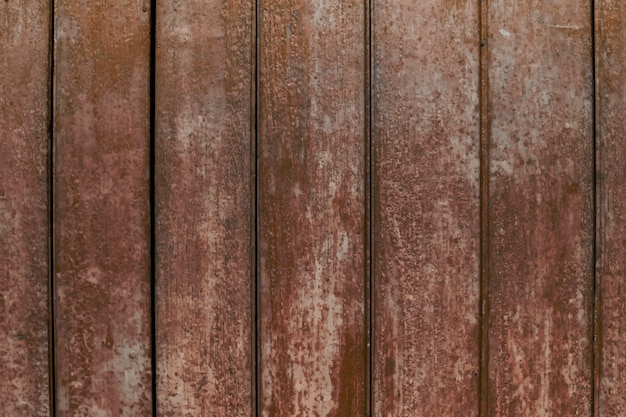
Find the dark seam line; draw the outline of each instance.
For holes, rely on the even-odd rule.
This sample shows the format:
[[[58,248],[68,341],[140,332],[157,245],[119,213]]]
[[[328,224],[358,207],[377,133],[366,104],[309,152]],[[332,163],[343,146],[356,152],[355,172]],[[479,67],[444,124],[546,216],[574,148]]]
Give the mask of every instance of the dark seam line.
[[[153,417],[157,417],[157,384],[156,319],[156,204],[156,187],[155,176],[156,158],[155,154],[156,150],[156,41],[156,0],[151,0],[150,15],[150,130],[150,149],[149,153],[150,187],[149,195],[150,203],[150,283],[151,333],[151,359],[152,381],[151,389],[152,395],[152,413]]]
[[[480,199],[479,203],[480,207],[480,257],[479,261],[480,265],[480,331],[479,350],[480,354],[479,363],[479,416],[488,417],[489,385],[489,252],[490,247],[489,240],[489,160],[490,133],[488,114],[488,94],[489,90],[488,69],[488,0],[479,0],[479,38],[480,42],[479,49],[479,93],[480,110],[479,123],[480,141],[479,145],[480,163]]]
[[[253,276],[254,280],[252,284],[253,298],[252,312],[253,320],[253,366],[252,379],[254,400],[252,414],[257,417],[261,415],[260,404],[261,375],[260,324],[261,315],[260,310],[261,306],[260,287],[259,258],[259,167],[258,159],[259,141],[259,81],[259,26],[260,0],[255,0],[252,5],[253,19],[251,56],[253,77],[251,104],[253,106],[252,113],[252,141],[251,160],[252,182],[251,187],[253,195],[252,200],[253,204],[252,211],[253,234],[251,238],[253,247]]]
[[[373,0],[365,0],[365,34],[364,38],[365,44],[365,112],[366,116],[365,129],[367,144],[365,159],[366,167],[366,188],[367,192],[366,209],[367,222],[366,226],[367,240],[365,253],[367,270],[366,285],[366,319],[367,336],[366,363],[367,376],[366,416],[374,416],[374,403],[375,399],[374,386],[374,296],[374,238],[373,229],[374,222],[373,201],[373,149],[372,126],[372,92],[373,88],[372,75],[373,39],[372,35],[373,29]]]
[[[598,131],[599,125],[597,119],[599,103],[596,76],[596,67],[598,60],[596,53],[596,33],[595,0],[591,0],[590,9],[590,26],[592,92],[593,99],[592,112],[592,181],[593,187],[592,191],[593,207],[592,236],[592,274],[593,278],[592,287],[593,292],[592,301],[592,331],[591,368],[592,372],[591,379],[591,408],[593,416],[599,417],[599,405],[600,351],[599,337],[601,332],[599,315],[600,303],[600,279],[598,271],[598,255],[602,252],[598,245],[601,240],[598,235],[600,222],[599,218],[601,205],[598,200],[601,196],[601,190],[599,190],[599,177],[597,170],[601,165],[599,159],[601,155]]]
[[[50,0],[49,46],[49,81],[48,104],[49,108],[48,133],[48,211],[49,231],[48,242],[49,246],[48,251],[49,266],[48,289],[48,337],[49,385],[49,398],[50,416],[56,417],[56,379],[55,330],[54,277],[55,273],[54,264],[54,153],[54,47],[55,25],[54,0]]]

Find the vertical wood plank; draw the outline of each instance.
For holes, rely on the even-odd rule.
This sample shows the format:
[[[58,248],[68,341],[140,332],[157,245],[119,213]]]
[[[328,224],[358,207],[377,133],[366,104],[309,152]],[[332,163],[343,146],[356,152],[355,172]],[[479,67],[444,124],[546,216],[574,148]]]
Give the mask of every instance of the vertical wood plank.
[[[34,1],[14,0],[9,2],[0,2],[0,135],[0,341],[0,373],[2,380],[0,387],[0,415],[6,417],[49,416],[48,331],[49,232],[48,192],[49,60],[50,3],[46,0]]]
[[[150,287],[149,153],[149,32],[149,4],[142,0],[87,2],[56,0],[55,5],[54,139],[54,277],[57,416],[151,416]]]
[[[479,31],[478,3],[473,1],[444,1],[376,0],[374,4],[373,26],[374,52],[373,116],[374,186],[374,387],[375,414],[379,416],[473,416],[478,414],[479,323]]]
[[[489,0],[488,22],[488,54],[490,127],[490,240],[489,415],[499,416],[522,415],[550,415],[589,416],[591,411],[591,356],[593,265],[593,173],[591,19],[589,1],[559,0],[550,2]]]
[[[157,6],[156,105],[156,175],[157,387],[157,415],[162,416],[251,416],[253,400],[253,307],[252,300],[254,248],[253,243],[253,188],[251,152],[254,148],[253,99],[253,39],[254,3],[249,0],[222,0],[175,2],[158,0]]]
[[[259,259],[260,281],[260,410],[262,416],[365,416],[365,393],[366,341],[364,304],[365,296],[365,217],[364,184],[365,162],[364,76],[365,72],[364,25],[365,7],[363,1],[349,0],[345,1],[261,0],[259,31]]]
[[[599,416],[615,416],[626,415],[626,344],[626,288],[625,284],[626,268],[626,172],[623,167],[626,156],[626,126],[624,122],[626,110],[626,5],[622,2],[611,0],[597,0],[596,5],[596,36],[597,136],[598,211],[597,276],[600,291],[599,310],[600,335],[599,342],[600,346],[599,389],[597,409]]]

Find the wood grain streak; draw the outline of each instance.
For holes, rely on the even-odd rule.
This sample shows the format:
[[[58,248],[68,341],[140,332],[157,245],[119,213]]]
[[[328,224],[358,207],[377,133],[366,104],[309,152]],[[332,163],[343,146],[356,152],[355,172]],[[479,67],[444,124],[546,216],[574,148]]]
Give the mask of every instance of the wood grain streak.
[[[16,0],[0,3],[0,289],[0,417],[43,417],[49,415],[48,330],[49,236],[48,171],[49,144],[48,133],[49,107],[49,55],[50,3],[46,0],[31,1]]]
[[[59,0],[55,2],[54,141],[54,202],[55,328],[57,417],[74,416],[147,417],[152,415],[150,350],[150,231],[149,208],[149,10],[144,11],[140,0],[85,2]]]
[[[599,343],[600,362],[599,373],[597,406],[598,416],[603,417],[626,415],[626,295],[626,172],[623,167],[626,156],[626,126],[624,122],[626,111],[626,7],[623,2],[612,0],[597,0],[596,5],[596,31],[597,140],[598,209],[597,214],[597,277],[600,292],[599,319],[600,328]]]
[[[479,71],[478,3],[471,1],[392,1],[376,0],[374,4],[373,26],[374,48],[373,122],[374,194],[374,343],[374,396],[375,414],[379,416],[476,416],[478,411],[479,321]]]
[[[365,193],[364,81],[365,55],[363,37],[365,8],[362,1],[261,0],[259,22],[259,215],[260,319],[261,416],[365,416],[365,387],[366,345],[364,301]]]
[[[250,416],[252,412],[252,316],[253,252],[251,215],[252,210],[251,149],[254,139],[251,134],[252,51],[253,3],[248,0],[222,0],[175,2],[158,0],[157,5],[156,97],[156,239],[157,416]]]
[[[593,188],[592,81],[590,5],[587,1],[559,0],[550,2],[489,0],[488,49],[490,128],[490,242],[489,415],[498,416],[589,416],[591,411],[591,356],[593,265]]]

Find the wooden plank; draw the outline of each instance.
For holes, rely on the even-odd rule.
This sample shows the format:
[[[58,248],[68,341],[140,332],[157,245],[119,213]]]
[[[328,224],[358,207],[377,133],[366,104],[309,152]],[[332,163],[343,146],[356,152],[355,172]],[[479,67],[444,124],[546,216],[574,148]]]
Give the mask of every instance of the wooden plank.
[[[0,387],[0,415],[15,417],[45,416],[50,415],[48,359],[48,298],[49,264],[48,158],[49,154],[48,122],[49,118],[49,59],[50,3],[46,0],[35,1],[15,0],[0,3],[0,125],[0,341],[0,373],[3,381]]]
[[[489,390],[489,416],[542,415],[589,416],[591,411],[593,251],[593,200],[592,67],[590,3],[585,1],[559,0],[550,2],[490,0],[488,19],[488,56],[490,137],[489,220],[490,239]]]
[[[152,416],[151,385],[150,298],[149,121],[149,34],[150,16],[147,4],[140,1],[77,2],[58,0],[55,4],[54,138],[54,266],[56,385],[57,416]]]
[[[374,394],[375,416],[476,416],[478,411],[479,328],[479,77],[478,3],[473,1],[379,1],[374,2],[373,120],[374,202]]]
[[[626,289],[624,285],[626,270],[626,173],[623,168],[626,155],[626,143],[624,117],[626,110],[626,5],[616,0],[597,0],[595,9],[596,31],[597,141],[598,208],[597,217],[597,279],[600,292],[599,307],[599,330],[600,366],[595,371],[599,372],[598,389],[599,398],[596,398],[597,416],[613,416],[626,415],[626,346]]]
[[[260,284],[260,411],[262,416],[365,416],[366,393],[365,270],[365,168],[364,25],[365,11],[363,2],[354,0],[338,2],[293,0],[263,1],[259,3],[259,258]]]
[[[254,165],[251,152],[254,148],[253,89],[253,38],[254,4],[248,0],[225,0],[173,2],[159,0],[157,4],[156,105],[156,173],[157,387],[157,414],[161,416],[251,416],[253,400],[253,294],[254,272],[253,219]]]

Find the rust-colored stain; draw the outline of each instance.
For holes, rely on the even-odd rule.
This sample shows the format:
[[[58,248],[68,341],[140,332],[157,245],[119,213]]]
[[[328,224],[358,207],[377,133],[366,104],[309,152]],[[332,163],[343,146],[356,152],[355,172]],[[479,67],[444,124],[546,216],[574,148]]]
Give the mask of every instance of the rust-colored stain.
[[[253,212],[253,134],[253,38],[254,4],[248,0],[181,1],[157,1],[156,98],[156,292],[157,416],[217,416],[248,417],[252,415],[253,393],[253,305],[252,288],[254,280]]]
[[[479,330],[479,133],[479,76],[478,3],[473,1],[424,2],[404,1],[375,1],[373,9],[374,68],[373,98],[374,224],[373,248],[374,286],[374,411],[377,416],[476,416],[478,412]]]
[[[56,416],[130,416],[152,416],[150,353],[150,270],[149,171],[149,13],[142,10],[141,1],[76,2],[60,0],[55,2],[54,135],[54,267],[56,386]]]
[[[49,1],[0,1],[0,376],[0,416],[27,417],[49,415],[48,333],[49,231],[48,193],[49,43]]]
[[[365,416],[365,369],[366,365],[365,300],[365,192],[365,154],[364,31],[365,7],[362,1],[312,2],[299,0],[263,1],[259,5],[259,192],[260,366],[260,415],[265,417],[300,416]]]
[[[54,15],[49,1],[0,0],[0,376],[0,416],[133,416],[391,417],[436,416],[626,416],[626,292],[624,288],[626,233],[624,114],[626,110],[626,6],[615,0],[577,1],[345,0],[212,0],[152,1],[54,1]],[[155,266],[155,352],[151,352],[151,260]],[[151,243],[150,180],[155,184],[155,241]],[[155,95],[154,169],[151,173],[151,96]],[[151,29],[155,31],[155,68],[150,68]],[[157,90],[150,91],[152,69]]]
[[[596,74],[597,162],[598,187],[597,192],[597,281],[600,297],[597,301],[599,313],[597,327],[599,331],[596,353],[596,386],[598,395],[595,402],[597,417],[626,415],[626,213],[626,172],[624,168],[626,159],[626,126],[624,122],[626,111],[626,6],[623,2],[612,0],[597,0],[596,5]]]
[[[499,0],[489,0],[488,47],[490,144],[489,225],[490,236],[489,317],[489,416],[545,416],[550,415],[589,416],[591,412],[592,375],[593,207],[593,99],[590,3],[561,0],[541,3],[526,1],[513,3]]]

